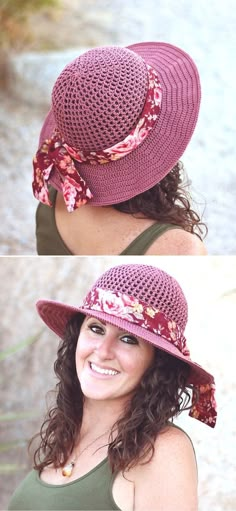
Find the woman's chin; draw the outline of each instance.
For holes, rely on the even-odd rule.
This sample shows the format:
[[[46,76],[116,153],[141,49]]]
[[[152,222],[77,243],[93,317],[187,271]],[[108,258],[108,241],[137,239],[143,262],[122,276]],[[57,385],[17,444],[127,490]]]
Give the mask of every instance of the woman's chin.
[[[81,387],[84,397],[88,399],[100,401],[106,400],[110,400],[113,397],[110,392],[106,391],[103,391],[99,389],[94,389],[87,385],[81,385]]]

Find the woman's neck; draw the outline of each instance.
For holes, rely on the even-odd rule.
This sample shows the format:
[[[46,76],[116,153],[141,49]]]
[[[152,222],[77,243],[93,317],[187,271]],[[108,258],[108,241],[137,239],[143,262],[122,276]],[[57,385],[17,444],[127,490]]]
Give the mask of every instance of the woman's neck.
[[[112,428],[115,423],[123,413],[126,402],[115,402],[91,400],[85,400],[84,404],[83,413],[82,423],[80,432],[80,436],[82,437],[91,435],[91,433],[95,436],[103,433],[104,432],[110,432]]]

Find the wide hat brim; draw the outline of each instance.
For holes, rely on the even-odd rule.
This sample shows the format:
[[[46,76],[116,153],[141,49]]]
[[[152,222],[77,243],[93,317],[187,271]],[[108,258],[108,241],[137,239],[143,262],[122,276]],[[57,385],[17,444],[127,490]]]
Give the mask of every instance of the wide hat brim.
[[[147,42],[130,45],[126,47],[142,57],[146,62],[156,70],[162,87],[162,98],[161,111],[153,128],[145,140],[135,149],[131,153],[120,159],[103,165],[77,164],[79,172],[89,187],[93,195],[90,204],[95,206],[110,205],[125,201],[149,189],[162,180],[174,166],[183,154],[192,136],[197,120],[199,111],[201,94],[199,77],[197,69],[191,57],[182,50],[170,44],[161,42]],[[40,145],[51,136],[56,124],[52,110],[50,110],[46,118],[40,134]],[[59,177],[55,171],[49,181],[57,190],[61,189]]]
[[[62,339],[63,339],[68,321],[79,312],[83,316],[88,315],[104,321],[130,333],[138,336],[150,343],[159,349],[183,361],[189,365],[191,369],[191,372],[188,379],[188,383],[192,383],[194,385],[199,385],[207,383],[214,383],[214,377],[197,363],[191,360],[190,356],[186,356],[181,353],[180,350],[171,343],[160,336],[141,327],[140,326],[129,321],[107,313],[88,308],[71,306],[57,301],[47,300],[39,300],[36,305],[37,310],[44,323],[55,333]]]

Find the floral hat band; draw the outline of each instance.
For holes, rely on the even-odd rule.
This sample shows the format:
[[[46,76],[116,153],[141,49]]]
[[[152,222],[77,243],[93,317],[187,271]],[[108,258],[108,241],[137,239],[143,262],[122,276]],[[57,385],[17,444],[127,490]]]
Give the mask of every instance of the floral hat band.
[[[34,195],[38,200],[47,205],[52,206],[49,196],[48,185],[52,172],[56,169],[59,175],[64,199],[69,212],[73,211],[90,200],[93,196],[89,188],[76,167],[74,160],[80,163],[99,164],[104,164],[121,159],[131,152],[143,142],[156,123],[161,108],[162,94],[161,85],[156,70],[147,64],[148,77],[149,81],[147,94],[144,106],[140,117],[136,125],[125,139],[110,147],[103,150],[86,152],[70,146],[65,141],[57,128],[54,131],[50,139],[45,140],[37,152],[33,160],[33,182],[32,186]]]
[[[186,340],[180,328],[175,322],[168,319],[165,314],[158,309],[151,306],[148,306],[143,302],[128,295],[99,288],[93,288],[88,294],[82,307],[92,310],[101,311],[128,321],[137,325],[162,337],[176,346],[183,355],[188,356],[190,353],[186,345]]]
[[[95,286],[88,294],[81,309],[87,315],[93,311],[98,311],[129,322],[142,328],[143,330],[143,340],[147,337],[149,332],[155,334],[163,339],[179,350],[181,360],[185,361],[193,366],[197,365],[190,360],[190,352],[187,346],[183,331],[177,323],[171,320],[159,309],[148,305],[144,302],[126,294],[103,289]],[[217,417],[215,396],[215,386],[213,382],[194,385],[199,395],[197,403],[192,405],[189,415],[203,422],[211,427],[215,427]],[[170,351],[171,355],[175,356],[175,353]],[[145,337],[145,330],[147,333]]]

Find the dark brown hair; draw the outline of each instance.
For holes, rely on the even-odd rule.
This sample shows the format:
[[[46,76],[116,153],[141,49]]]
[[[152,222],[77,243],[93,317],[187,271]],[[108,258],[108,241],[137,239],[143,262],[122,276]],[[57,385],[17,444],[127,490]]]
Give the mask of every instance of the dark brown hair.
[[[192,200],[190,194],[187,190],[189,186],[189,182],[184,174],[183,164],[179,161],[167,175],[160,182],[150,189],[126,201],[113,206],[116,210],[134,215],[138,214],[142,214],[144,218],[149,218],[160,222],[172,224],[179,226],[188,232],[197,234],[202,240],[207,232],[207,227],[201,220],[199,216],[191,207]]]
[[[144,374],[122,416],[114,425],[110,437],[108,449],[108,457],[112,471],[125,470],[146,459],[147,455],[152,458],[154,451],[154,442],[158,434],[164,430],[170,421],[183,410],[188,409],[192,388],[186,384],[190,369],[188,365],[160,350],[156,349],[154,361]],[[63,467],[71,454],[78,437],[82,421],[83,409],[83,396],[76,372],[75,355],[77,341],[83,319],[82,314],[76,314],[68,323],[65,335],[59,347],[54,369],[59,381],[56,386],[57,394],[55,406],[51,409],[42,425],[39,433],[31,440],[30,446],[35,438],[40,437],[40,443],[34,454],[34,468],[40,471],[46,466],[51,464],[56,468]],[[112,433],[117,432],[114,438]]]

